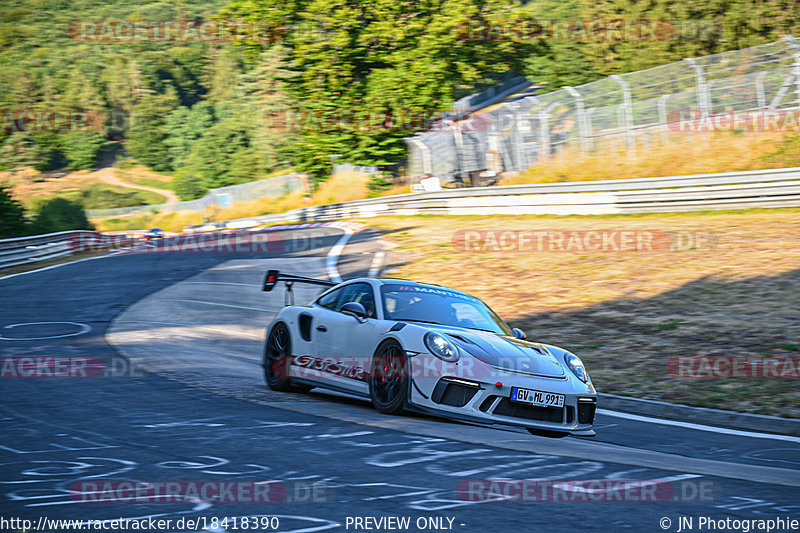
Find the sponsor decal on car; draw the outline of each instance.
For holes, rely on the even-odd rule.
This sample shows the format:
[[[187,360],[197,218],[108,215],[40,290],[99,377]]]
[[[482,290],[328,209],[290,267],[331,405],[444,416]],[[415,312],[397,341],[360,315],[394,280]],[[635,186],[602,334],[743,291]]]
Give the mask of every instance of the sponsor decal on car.
[[[301,368],[338,375],[344,377],[361,381],[366,381],[368,374],[361,366],[352,366],[340,363],[332,359],[326,358],[325,359],[306,355],[301,355],[293,357],[292,365]]]

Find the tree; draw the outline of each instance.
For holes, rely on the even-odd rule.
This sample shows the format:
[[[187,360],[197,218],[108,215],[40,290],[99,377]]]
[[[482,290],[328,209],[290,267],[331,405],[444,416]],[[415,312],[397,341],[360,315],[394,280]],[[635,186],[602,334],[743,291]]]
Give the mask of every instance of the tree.
[[[167,171],[171,169],[169,152],[165,141],[167,134],[165,130],[166,118],[178,105],[178,99],[173,89],[164,94],[152,94],[144,97],[134,106],[131,118],[131,125],[125,145],[129,152],[141,162],[151,168],[158,171]]]
[[[286,29],[281,44],[246,41],[242,45],[251,48],[282,46],[286,52],[282,67],[295,75],[286,81],[297,114],[314,123],[301,129],[291,151],[297,168],[322,178],[330,168],[332,155],[339,154],[347,161],[358,164],[383,165],[402,157],[406,150],[402,139],[416,129],[398,117],[413,115],[430,115],[449,108],[455,98],[493,75],[520,68],[531,44],[512,40],[497,41],[468,38],[463,30],[476,19],[501,20],[514,14],[513,7],[501,0],[434,0],[423,3],[413,0],[382,0],[368,3],[358,0],[267,0],[257,3],[250,0],[234,0],[222,11],[222,16],[243,20],[248,23]]]
[[[180,107],[171,112],[167,117],[164,132],[166,136],[164,143],[168,149],[170,161],[170,166],[174,169],[179,169],[187,164],[188,157],[195,142],[207,132],[215,122],[214,108],[207,101],[196,103],[192,108]]]
[[[230,117],[215,124],[198,140],[194,144],[187,160],[187,168],[192,173],[200,178],[200,184],[204,190],[235,184],[238,180],[231,173],[231,169],[235,156],[241,149],[249,147],[249,135],[245,125],[235,117]],[[253,173],[257,173],[261,169],[253,169]]]
[[[94,229],[88,220],[85,212],[82,206],[78,203],[62,198],[55,198],[48,201],[41,206],[33,222],[32,226],[35,233],[41,234],[73,230],[89,230]]]
[[[0,186],[0,238],[10,238],[22,236],[27,232],[27,224],[23,207],[13,198],[9,188]]]
[[[72,170],[87,169],[91,169],[97,163],[99,155],[106,144],[105,137],[98,132],[92,131],[75,131],[61,134],[59,140],[60,149],[67,163],[67,167]]]

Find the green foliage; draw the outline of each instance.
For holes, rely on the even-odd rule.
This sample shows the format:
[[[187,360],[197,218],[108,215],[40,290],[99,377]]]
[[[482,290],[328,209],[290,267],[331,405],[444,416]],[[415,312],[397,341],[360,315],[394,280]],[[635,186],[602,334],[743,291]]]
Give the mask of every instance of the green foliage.
[[[62,198],[55,198],[43,204],[39,209],[32,224],[32,229],[33,233],[40,234],[82,229],[87,230],[94,229],[88,220],[81,204]]]
[[[78,194],[76,201],[86,209],[98,209],[126,207],[146,205],[147,201],[140,195],[136,192],[120,192],[98,184],[81,189]]]
[[[4,187],[0,186],[0,238],[10,238],[22,236],[27,233],[27,224],[24,211],[22,205],[13,198],[9,189]]]
[[[195,0],[187,3],[78,0],[6,0],[0,14],[0,110],[94,110],[106,119],[98,132],[8,131],[0,126],[0,171],[31,167],[41,170],[90,168],[96,164],[107,141],[120,141],[129,155],[156,171],[175,171],[177,189],[181,198],[198,198],[209,188],[255,179],[289,165],[321,182],[329,174],[334,160],[362,165],[388,165],[406,157],[403,139],[422,127],[421,121],[407,117],[430,116],[450,108],[453,101],[513,69],[549,90],[670,62],[759,44],[800,32],[800,12],[790,0],[702,0],[689,4],[663,0],[640,2],[636,0],[538,0],[534,2],[495,0],[242,0]],[[84,20],[164,20],[214,18],[239,21],[268,29],[266,38],[239,39],[236,45],[201,42],[149,41],[105,44],[70,38],[69,22]],[[520,20],[663,20],[672,23],[672,34],[658,40],[476,39],[465,36],[465,29],[476,23],[512,27]],[[792,162],[790,146],[776,158]],[[289,114],[301,119],[287,122]]]
[[[170,91],[164,94],[156,94],[145,96],[134,106],[131,117],[131,126],[129,130],[126,145],[130,154],[147,166],[157,171],[167,171],[171,170],[170,158],[166,142],[166,110],[171,110],[177,107],[178,100],[174,91]]]
[[[584,48],[586,55],[595,66],[595,71],[603,76],[641,70],[691,57],[696,57],[754,46],[777,40],[786,35],[800,35],[800,13],[794,3],[788,0],[704,0],[689,3],[660,0],[641,2],[637,0],[609,0],[602,2],[585,2],[582,12],[585,18],[590,19],[635,21],[640,20],[654,20],[667,21],[670,25],[662,39],[654,40],[605,40],[588,43]]]
[[[394,183],[391,180],[391,173],[387,172],[379,172],[371,177],[367,184],[368,190],[370,191],[369,196],[373,197],[392,187]]]
[[[191,108],[180,107],[171,112],[167,117],[164,129],[165,136],[164,143],[168,149],[171,167],[177,169],[185,166],[194,143],[203,136],[214,123],[215,119],[213,106],[206,102],[200,102]]]
[[[425,115],[448,109],[456,95],[496,74],[523,66],[521,61],[531,50],[530,43],[509,41],[481,41],[464,38],[463,28],[479,17],[502,19],[513,15],[512,6],[501,0],[437,0],[421,3],[411,0],[364,2],[356,0],[332,0],[302,1],[268,0],[256,3],[251,0],[233,0],[222,13],[224,17],[287,28],[280,46],[285,50],[284,69],[293,74],[285,82],[295,110],[311,124],[301,129],[289,150],[296,168],[322,178],[330,169],[332,156],[340,155],[344,161],[366,165],[383,165],[401,158],[405,151],[402,139],[414,130],[399,117],[410,114]],[[245,43],[248,48],[256,48],[260,43]]]
[[[199,198],[203,196],[207,190],[203,185],[200,178],[190,168],[184,168],[176,172],[175,191],[181,200],[191,200]]]
[[[44,149],[44,147],[35,141],[34,137],[29,132],[14,132],[7,136],[0,148],[0,169],[8,171],[13,171],[28,166],[43,170],[47,169],[50,165],[49,151]]]
[[[97,162],[99,155],[106,143],[105,137],[100,133],[93,131],[86,132],[80,131],[66,132],[59,135],[59,148],[63,156],[67,163],[67,168],[74,170],[87,169],[91,169]]]

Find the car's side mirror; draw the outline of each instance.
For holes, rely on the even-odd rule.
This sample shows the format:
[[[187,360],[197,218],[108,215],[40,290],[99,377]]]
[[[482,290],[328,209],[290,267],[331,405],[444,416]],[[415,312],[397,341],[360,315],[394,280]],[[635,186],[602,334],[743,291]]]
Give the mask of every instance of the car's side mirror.
[[[357,302],[350,302],[343,304],[340,310],[342,313],[349,314],[359,319],[365,319],[368,317],[367,312],[364,306]]]
[[[512,328],[512,332],[514,336],[515,337],[523,340],[527,338],[527,337],[526,333],[522,330],[518,328]]]

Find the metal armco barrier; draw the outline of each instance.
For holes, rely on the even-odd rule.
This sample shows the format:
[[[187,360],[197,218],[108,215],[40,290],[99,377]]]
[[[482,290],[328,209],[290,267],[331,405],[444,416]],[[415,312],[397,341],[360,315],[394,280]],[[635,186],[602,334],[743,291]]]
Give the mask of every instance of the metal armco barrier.
[[[486,187],[467,189],[451,189],[433,192],[406,194],[296,209],[285,213],[234,220],[215,224],[215,228],[244,228],[258,225],[293,221],[310,222],[388,215],[407,215],[430,214],[452,215],[529,214],[586,215],[660,212],[800,206],[800,167],[754,171],[650,178]]]
[[[187,228],[186,232],[243,228],[286,222],[319,222],[350,218],[363,218],[379,216],[432,214],[447,215],[535,214],[586,215],[779,207],[800,207],[800,167],[794,168],[683,176],[527,185],[499,186],[406,194],[296,209],[283,213],[206,224]],[[126,236],[87,231],[71,231],[39,236],[0,240],[0,269],[63,257],[79,251],[124,247]]]
[[[133,240],[123,235],[114,235],[91,231],[68,231],[34,236],[0,240],[0,269],[57,259],[85,251],[109,249],[130,244]]]

